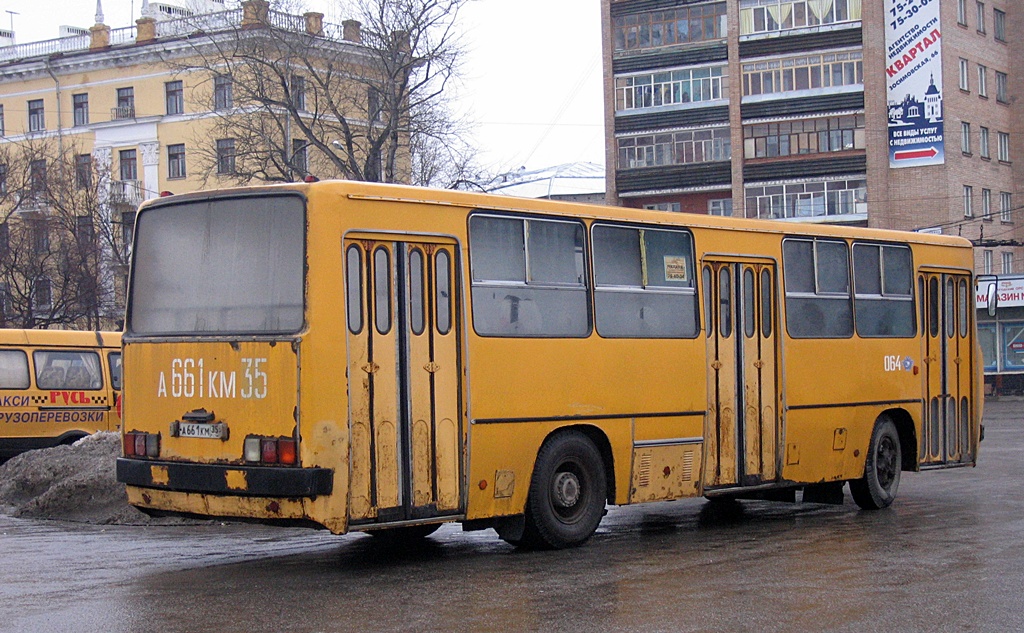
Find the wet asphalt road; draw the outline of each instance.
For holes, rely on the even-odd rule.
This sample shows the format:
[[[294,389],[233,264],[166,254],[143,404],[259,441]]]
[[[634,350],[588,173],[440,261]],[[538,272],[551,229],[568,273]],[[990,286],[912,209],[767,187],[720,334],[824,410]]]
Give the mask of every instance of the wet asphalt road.
[[[861,513],[848,497],[844,506],[750,502],[724,506],[696,500],[612,509],[592,541],[580,549],[557,552],[520,552],[498,540],[492,531],[464,533],[456,526],[446,526],[413,551],[387,551],[365,535],[334,536],[309,530],[216,524],[182,527],[102,527],[0,518],[0,632],[159,632],[524,631],[841,631],[860,632],[1024,631],[1024,401],[989,402],[986,411],[986,436],[978,468],[903,475],[897,500],[890,510]]]

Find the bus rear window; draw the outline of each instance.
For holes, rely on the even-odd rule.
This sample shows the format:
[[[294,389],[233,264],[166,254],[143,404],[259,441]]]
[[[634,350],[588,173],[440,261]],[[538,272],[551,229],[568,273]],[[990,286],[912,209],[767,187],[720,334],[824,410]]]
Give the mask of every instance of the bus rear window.
[[[190,201],[142,210],[137,220],[131,292],[129,299],[129,330],[136,334],[154,335],[295,333],[303,325],[304,203],[297,195],[270,195]]]

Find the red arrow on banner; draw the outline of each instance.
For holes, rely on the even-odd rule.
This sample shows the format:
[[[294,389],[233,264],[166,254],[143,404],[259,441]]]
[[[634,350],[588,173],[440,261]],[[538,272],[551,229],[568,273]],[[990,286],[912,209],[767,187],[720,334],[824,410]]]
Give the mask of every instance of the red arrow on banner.
[[[933,147],[928,147],[928,149],[901,151],[894,152],[894,160],[905,160],[925,158],[933,158],[938,154],[938,150]]]

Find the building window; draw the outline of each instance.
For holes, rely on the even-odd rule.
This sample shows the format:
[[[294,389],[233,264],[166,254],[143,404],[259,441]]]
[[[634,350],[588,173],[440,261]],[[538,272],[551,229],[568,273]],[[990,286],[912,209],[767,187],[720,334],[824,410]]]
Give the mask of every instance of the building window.
[[[220,139],[216,141],[217,163],[217,174],[234,174],[236,168],[235,143],[235,139]]]
[[[963,207],[964,217],[973,217],[973,187],[968,185],[963,185]]]
[[[134,238],[134,229],[136,217],[136,211],[126,211],[121,214],[121,231],[122,243],[124,247],[125,253],[128,253]]]
[[[997,41],[1006,42],[1006,38],[1005,31],[1006,27],[1005,12],[995,9],[993,13],[994,17],[994,36]]]
[[[7,175],[8,169],[6,164],[0,164],[0,193],[4,193],[4,194],[8,192],[7,179]]]
[[[990,159],[989,140],[989,131],[987,127],[980,127],[979,141],[980,149],[980,156],[984,159]]]
[[[740,0],[740,34],[743,35],[817,26],[827,24],[857,21],[861,19],[861,0],[837,0],[833,2],[821,2],[813,0]]]
[[[612,23],[613,46],[615,51],[633,50],[698,42],[724,38],[727,34],[726,19],[726,2],[718,2],[685,7],[668,8],[651,13],[643,13],[614,17]]]
[[[308,171],[308,161],[307,150],[309,143],[303,139],[292,139],[292,167],[300,175],[305,175]]]
[[[731,156],[731,133],[728,127],[683,130],[659,134],[626,137],[618,139],[619,159],[619,168],[624,169],[665,165],[688,164],[730,160]]]
[[[86,245],[94,243],[95,235],[94,226],[92,217],[88,215],[80,215],[75,217],[75,237],[79,244]]]
[[[296,110],[306,110],[306,100],[305,81],[303,76],[299,75],[292,75],[290,84],[291,88],[291,94],[292,102]]]
[[[75,158],[75,170],[76,188],[86,190],[91,187],[92,179],[92,159],[91,154],[78,154]]]
[[[984,274],[992,274],[993,270],[992,257],[992,250],[983,250],[983,270]]]
[[[182,178],[186,177],[186,169],[185,144],[175,144],[167,146],[168,166],[168,178]]]
[[[48,253],[50,248],[48,224],[46,220],[30,220],[30,228],[34,253],[43,254]]]
[[[1010,162],[1009,145],[1009,133],[1003,132],[997,132],[997,157],[1000,162]]]
[[[0,259],[7,257],[10,249],[10,231],[8,222],[0,223]]]
[[[985,7],[984,3],[980,2],[976,2],[977,14],[977,31],[980,33],[986,33],[985,16]]]
[[[957,20],[958,24],[965,26],[967,25],[966,18],[966,0],[957,0]]]
[[[88,125],[89,121],[89,107],[88,94],[73,94],[73,118],[74,126],[81,126]]]
[[[747,218],[771,219],[794,218],[798,219],[847,215],[867,213],[866,180],[861,179],[835,180],[763,186],[745,187],[745,212]]]
[[[43,101],[42,99],[28,101],[29,129],[30,132],[42,131],[46,129],[45,122],[45,115]]]
[[[1012,193],[1008,192],[1000,192],[1000,218],[1001,222],[1011,222],[1012,220],[1011,212],[1012,200]]]
[[[4,114],[3,107],[4,106],[0,105],[0,137],[5,136],[5,129]]]
[[[708,207],[709,215],[730,217],[733,213],[733,202],[732,198],[726,198],[724,199],[713,199],[708,201]]]
[[[616,78],[616,110],[620,111],[723,99],[728,92],[728,80],[725,66],[713,66],[670,70]]]
[[[119,165],[120,179],[123,181],[138,180],[137,163],[137,155],[135,149],[133,149],[119,151]]]
[[[233,83],[231,77],[226,75],[217,75],[214,79],[214,110],[225,110],[233,107]]]
[[[41,311],[45,312],[51,310],[52,305],[51,284],[50,280],[45,277],[40,277],[35,280],[32,293],[33,310],[37,312]]]
[[[961,58],[959,60],[959,88],[964,91],[969,91],[969,67],[968,60]]]
[[[29,167],[30,191],[34,198],[40,196],[46,191],[47,185],[47,167],[45,158],[31,161]]]
[[[825,153],[866,148],[865,116],[861,114],[837,117],[831,117],[749,125],[744,127],[744,158],[758,158]]]
[[[971,154],[970,129],[970,123],[966,122],[961,122],[961,145],[962,153],[967,154]]]
[[[1002,274],[1009,274],[1013,272],[1013,253],[1009,251],[1005,251],[1001,253],[1002,265]]]
[[[997,91],[996,98],[999,103],[1008,103],[1007,86],[1008,77],[1006,73],[996,71],[996,87]]]
[[[982,192],[982,216],[984,220],[991,220],[991,190],[983,187]]]
[[[811,89],[863,85],[863,56],[861,51],[811,55],[758,62],[743,65],[743,96],[781,93]]]
[[[978,90],[979,96],[986,98],[988,97],[987,90],[987,67],[979,64],[978,67]]]
[[[133,87],[127,87],[116,89],[116,106],[112,112],[112,120],[126,119],[135,117],[134,98],[134,91]]]
[[[165,82],[165,97],[166,115],[182,114],[184,112],[183,99],[183,88],[182,81]]]
[[[681,212],[681,203],[677,202],[663,202],[661,203],[654,203],[644,204],[643,207],[646,210],[651,210],[669,212]]]

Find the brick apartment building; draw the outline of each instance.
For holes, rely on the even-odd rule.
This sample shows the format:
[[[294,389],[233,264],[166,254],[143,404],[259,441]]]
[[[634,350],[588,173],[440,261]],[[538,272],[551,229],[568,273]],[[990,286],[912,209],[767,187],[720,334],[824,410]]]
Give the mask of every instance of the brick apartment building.
[[[965,236],[977,244],[976,272],[1006,274],[1024,269],[1024,188],[1024,41],[1024,13],[1018,3],[1004,0],[602,0],[607,183],[609,203],[665,210],[940,232]]]

